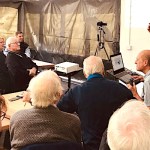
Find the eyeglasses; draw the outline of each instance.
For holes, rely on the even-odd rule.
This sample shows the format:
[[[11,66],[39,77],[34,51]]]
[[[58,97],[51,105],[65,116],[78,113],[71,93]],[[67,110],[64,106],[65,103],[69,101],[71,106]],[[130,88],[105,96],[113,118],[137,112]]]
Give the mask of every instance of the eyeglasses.
[[[15,44],[20,45],[20,43],[19,42],[15,42],[13,43],[9,43],[11,44]]]
[[[5,112],[1,111],[0,118],[1,116],[1,121],[5,118],[6,114]]]

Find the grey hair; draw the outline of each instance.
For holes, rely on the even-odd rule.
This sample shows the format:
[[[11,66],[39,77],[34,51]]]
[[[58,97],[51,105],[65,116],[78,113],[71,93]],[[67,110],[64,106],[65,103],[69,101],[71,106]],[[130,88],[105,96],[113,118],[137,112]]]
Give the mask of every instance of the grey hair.
[[[34,106],[39,107],[48,107],[50,105],[56,104],[56,103],[60,98],[63,93],[63,89],[61,84],[61,80],[60,79],[56,73],[50,70],[48,70],[40,73],[36,76],[33,78],[31,80],[29,84],[28,90],[30,91],[31,100]]]
[[[17,41],[16,37],[8,37],[6,41],[6,48],[9,49],[9,46],[13,41]]]
[[[111,150],[142,150],[140,149],[149,150],[150,148],[150,143],[149,139],[150,133],[150,111],[147,107],[144,102],[139,101],[135,100],[131,100],[127,102],[121,107],[121,108],[114,112],[109,121],[107,136],[108,144]]]
[[[83,63],[83,70],[86,77],[87,77],[91,74],[98,73],[103,75],[104,73],[104,66],[101,58],[96,56],[90,56],[86,58]]]

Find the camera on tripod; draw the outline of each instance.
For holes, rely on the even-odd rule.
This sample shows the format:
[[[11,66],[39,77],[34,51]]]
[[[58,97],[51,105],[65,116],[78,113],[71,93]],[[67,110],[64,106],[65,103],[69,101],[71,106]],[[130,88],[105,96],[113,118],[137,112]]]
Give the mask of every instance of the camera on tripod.
[[[95,57],[98,52],[98,50],[104,49],[104,53],[105,52],[108,59],[109,61],[109,57],[105,48],[105,44],[104,46],[105,42],[105,36],[104,38],[105,32],[105,30],[104,32],[103,26],[107,26],[107,23],[105,23],[101,21],[99,22],[97,22],[98,30],[99,31],[97,35],[98,46],[97,47],[95,53]]]
[[[101,26],[107,26],[107,23],[105,23],[101,21],[99,22],[97,22],[97,26],[103,27]]]

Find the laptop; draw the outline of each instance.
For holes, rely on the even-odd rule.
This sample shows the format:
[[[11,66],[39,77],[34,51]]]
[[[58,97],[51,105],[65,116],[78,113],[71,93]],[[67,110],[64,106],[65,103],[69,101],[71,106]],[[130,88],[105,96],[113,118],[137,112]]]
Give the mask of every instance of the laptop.
[[[121,53],[119,53],[117,54],[111,55],[110,58],[112,64],[113,74],[115,77],[116,78],[127,84],[128,82],[129,84],[131,79],[132,81],[132,75],[131,77],[132,72],[130,70],[126,69],[125,69]]]

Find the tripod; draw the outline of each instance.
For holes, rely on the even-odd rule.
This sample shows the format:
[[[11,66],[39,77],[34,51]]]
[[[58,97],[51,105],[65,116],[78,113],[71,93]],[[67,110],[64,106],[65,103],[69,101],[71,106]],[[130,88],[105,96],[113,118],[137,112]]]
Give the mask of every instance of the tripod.
[[[105,32],[103,28],[102,27],[102,26],[97,27],[99,28],[99,33],[97,35],[98,45],[95,52],[95,56],[98,54],[98,50],[104,49],[106,55],[109,61],[109,57],[107,52],[105,48],[104,42],[104,38]]]

